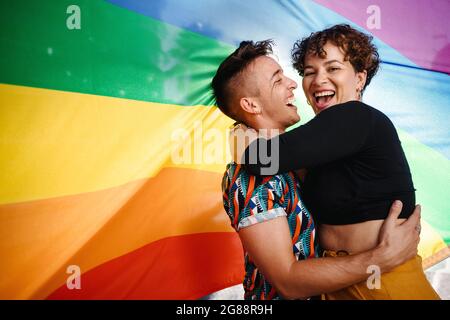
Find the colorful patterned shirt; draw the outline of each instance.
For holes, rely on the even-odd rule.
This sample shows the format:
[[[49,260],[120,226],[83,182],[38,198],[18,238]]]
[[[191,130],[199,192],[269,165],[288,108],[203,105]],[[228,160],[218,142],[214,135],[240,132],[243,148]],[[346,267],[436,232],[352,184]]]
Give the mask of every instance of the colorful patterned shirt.
[[[315,236],[315,227],[312,217],[301,201],[299,193],[300,188],[299,181],[293,172],[271,176],[258,176],[250,175],[236,163],[229,163],[222,181],[224,207],[230,219],[232,227],[237,231],[248,226],[282,216],[286,217],[289,225],[293,246],[293,252],[297,260],[301,260],[318,256],[318,242]],[[281,299],[281,297],[259,271],[249,255],[245,251],[245,275],[243,283],[245,292],[244,299],[259,300]]]

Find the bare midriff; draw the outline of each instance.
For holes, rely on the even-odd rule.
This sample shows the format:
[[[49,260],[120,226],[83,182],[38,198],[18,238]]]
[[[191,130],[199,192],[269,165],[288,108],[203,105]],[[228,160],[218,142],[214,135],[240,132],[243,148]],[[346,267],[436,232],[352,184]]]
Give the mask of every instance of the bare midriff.
[[[355,254],[372,249],[378,245],[379,233],[384,221],[385,220],[372,220],[356,224],[342,225],[329,225],[323,224],[318,227],[318,232],[320,244],[323,249],[337,251],[343,250],[351,254]],[[400,224],[407,219],[398,219],[396,223]]]

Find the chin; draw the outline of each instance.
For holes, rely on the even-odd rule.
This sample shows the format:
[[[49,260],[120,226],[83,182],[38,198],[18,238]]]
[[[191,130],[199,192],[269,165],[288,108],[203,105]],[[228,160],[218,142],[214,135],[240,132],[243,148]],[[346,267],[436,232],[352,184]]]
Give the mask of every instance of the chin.
[[[302,119],[299,117],[297,117],[293,119],[292,120],[288,126],[286,127],[289,127],[296,124],[297,123]]]

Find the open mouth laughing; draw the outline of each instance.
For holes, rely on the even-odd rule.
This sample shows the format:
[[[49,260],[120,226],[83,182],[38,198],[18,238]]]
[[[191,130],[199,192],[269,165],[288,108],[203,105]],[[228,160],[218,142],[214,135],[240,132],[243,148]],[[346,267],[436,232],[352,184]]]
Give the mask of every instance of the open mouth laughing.
[[[295,100],[295,97],[290,97],[292,98],[289,98],[286,104],[286,106],[293,108],[297,109],[295,108],[297,108],[294,104]]]
[[[331,90],[327,90],[323,91],[317,91],[312,95],[314,95],[315,105],[319,110],[322,110],[331,105],[331,101],[335,95],[335,91]]]

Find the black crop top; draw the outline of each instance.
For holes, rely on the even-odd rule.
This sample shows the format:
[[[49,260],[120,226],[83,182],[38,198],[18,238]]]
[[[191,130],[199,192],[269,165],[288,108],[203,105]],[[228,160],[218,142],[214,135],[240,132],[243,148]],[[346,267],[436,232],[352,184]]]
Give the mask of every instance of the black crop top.
[[[261,143],[266,143],[270,151],[274,139],[279,139],[279,167],[276,174],[306,168],[307,172],[302,188],[302,197],[305,204],[319,224],[341,225],[358,223],[370,220],[385,219],[394,200],[402,200],[403,208],[399,218],[408,218],[415,208],[415,192],[409,167],[396,131],[388,117],[378,110],[358,101],[352,101],[333,106],[323,111],[307,123],[270,140],[260,139],[253,142],[246,150],[244,156],[249,160],[249,150]],[[243,167],[251,173],[256,175],[260,174],[265,162],[258,154],[257,164],[247,164]]]

